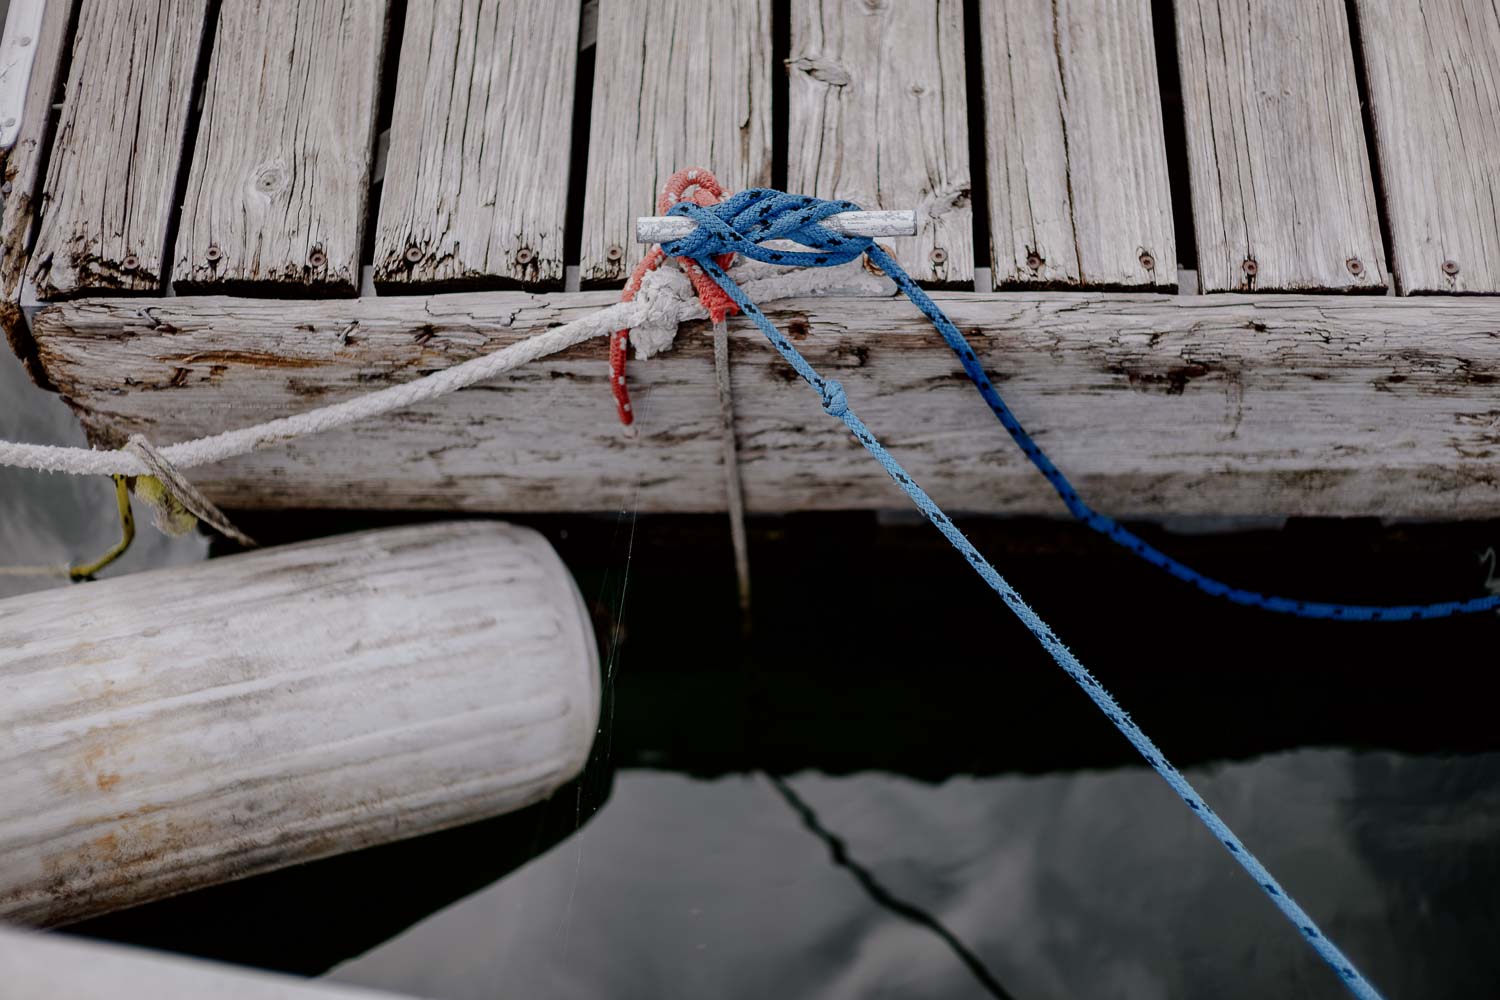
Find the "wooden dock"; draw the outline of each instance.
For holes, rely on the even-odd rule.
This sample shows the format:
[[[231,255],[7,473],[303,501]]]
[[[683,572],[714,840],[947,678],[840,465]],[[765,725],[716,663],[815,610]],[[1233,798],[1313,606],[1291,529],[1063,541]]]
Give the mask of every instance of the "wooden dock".
[[[1119,516],[1216,513],[1477,517],[1500,505],[1500,111],[1500,13],[1476,0],[1269,0],[1249,6],[1193,0],[650,2],[300,2],[291,20],[263,4],[60,0],[48,6],[17,145],[6,154],[1,274],[9,339],[39,380],[65,395],[100,446],[143,432],[160,446],[297,412],[455,364],[610,303],[641,250],[630,231],[673,169],[702,164],[734,188],[766,184],[920,214],[920,234],[890,244],[972,340],[1011,405],[1095,505]],[[195,471],[206,493],[228,507],[367,507],[534,511],[724,509],[718,415],[707,329],[688,325],[673,351],[631,368],[641,436],[627,440],[614,420],[602,342],[580,348],[431,405]],[[904,300],[850,296],[782,301],[766,310],[815,364],[840,378],[868,422],[945,506],[982,512],[1056,512],[1059,504],[1002,433],[928,323]],[[731,326],[737,447],[750,511],[899,507],[902,498],[745,323]]]

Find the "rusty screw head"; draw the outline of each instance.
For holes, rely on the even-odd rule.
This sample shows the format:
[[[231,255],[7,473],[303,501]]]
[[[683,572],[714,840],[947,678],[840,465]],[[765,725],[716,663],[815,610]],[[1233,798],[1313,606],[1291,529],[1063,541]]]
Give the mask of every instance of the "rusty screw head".
[[[1253,258],[1246,258],[1242,264],[1242,269],[1245,274],[1250,277],[1254,277],[1258,272],[1258,262]]]
[[[606,259],[612,262],[618,262],[623,259],[624,253],[623,249],[618,245],[611,245],[606,252]]]
[[[1156,262],[1153,255],[1148,251],[1142,251],[1138,258],[1142,268],[1148,271],[1154,271]]]
[[[936,247],[929,254],[932,264],[940,266],[946,263],[948,259],[948,253],[944,248]]]
[[[1034,251],[1029,253],[1026,258],[1026,264],[1029,269],[1036,270],[1040,268],[1044,263],[1044,258]]]
[[[519,264],[523,266],[532,262],[535,256],[533,251],[527,247],[520,247],[515,254],[515,261]]]
[[[423,256],[423,252],[417,245],[409,245],[404,252],[404,259],[411,264],[415,264],[421,260]]]
[[[1460,265],[1454,260],[1449,259],[1444,261],[1442,265],[1442,270],[1444,274],[1450,277],[1456,276],[1460,271]]]
[[[321,248],[313,248],[308,255],[308,265],[314,268],[320,268],[324,266],[326,262],[326,255]]]
[[[127,271],[133,271],[137,269],[139,265],[138,257],[134,254],[127,254],[121,261],[121,269]]]
[[[205,257],[210,264],[215,263],[222,259],[223,254],[220,248],[215,245],[209,245],[205,251]]]
[[[1346,262],[1346,266],[1351,275],[1358,277],[1362,275],[1364,271],[1364,264],[1357,258],[1349,258]]]

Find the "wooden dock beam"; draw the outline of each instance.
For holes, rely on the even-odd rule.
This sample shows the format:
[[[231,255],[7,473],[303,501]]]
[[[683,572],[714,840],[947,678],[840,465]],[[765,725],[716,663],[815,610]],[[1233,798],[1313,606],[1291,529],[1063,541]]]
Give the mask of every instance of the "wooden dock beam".
[[[600,711],[598,660],[591,624],[570,575],[546,541],[532,530],[493,522],[452,522],[343,536],[0,601],[0,918],[48,926],[256,873],[497,815],[543,799],[582,771]]]
[[[1071,293],[940,293],[935,298],[965,333],[1019,417],[1097,508],[1119,516],[1207,515],[1481,517],[1500,511],[1500,311],[1488,298],[1183,295]],[[195,482],[224,507],[592,511],[633,505],[646,512],[724,510],[719,417],[707,324],[687,324],[672,351],[630,367],[640,438],[622,437],[609,390],[605,344],[585,344],[497,381],[354,428],[315,436],[191,473]],[[110,446],[139,431],[161,445],[281,417],[445,368],[603,307],[617,294],[496,292],[331,301],[279,301],[208,297],[78,300],[44,308],[35,318],[35,340],[46,374],[77,410],[95,443]],[[926,318],[904,300],[844,296],[767,303],[766,313],[826,375],[842,380],[852,406],[948,510],[1058,514],[1062,505],[1002,431]],[[730,332],[738,445],[749,512],[903,507],[900,492],[745,321],[735,319]]]

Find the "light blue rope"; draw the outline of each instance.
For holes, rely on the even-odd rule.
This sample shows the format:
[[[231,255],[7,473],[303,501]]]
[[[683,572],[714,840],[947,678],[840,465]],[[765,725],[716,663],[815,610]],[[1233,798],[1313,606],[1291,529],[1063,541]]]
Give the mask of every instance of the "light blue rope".
[[[826,266],[847,261],[867,252],[940,327],[953,325],[891,259],[866,239],[839,236],[818,223],[832,214],[858,209],[852,203],[826,201],[762,189],[743,192],[711,209],[679,202],[672,214],[688,215],[699,224],[694,234],[663,246],[669,255],[693,257],[767,337],[775,349],[818,394],[826,412],[840,419],[907,495],[1026,626],[1057,663],[1074,680],[1259,885],[1320,956],[1335,970],[1352,993],[1363,1000],[1380,1000],[1380,994],[1271,875],[1105,689],[889,453],[852,410],[840,382],[823,378],[712,259],[730,250],[758,260],[789,265]],[[792,239],[816,252],[770,250],[757,244],[769,239]]]

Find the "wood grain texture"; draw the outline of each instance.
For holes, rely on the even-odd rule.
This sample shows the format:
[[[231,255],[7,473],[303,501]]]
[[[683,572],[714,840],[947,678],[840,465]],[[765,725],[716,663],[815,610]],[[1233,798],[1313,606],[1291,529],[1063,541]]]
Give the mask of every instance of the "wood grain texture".
[[[1356,6],[1391,236],[1392,264],[1401,294],[1444,292],[1500,293],[1500,8],[1486,0],[1357,0]]]
[[[582,770],[600,711],[598,661],[591,623],[568,571],[544,538],[530,529],[489,522],[449,522],[342,536],[0,601],[0,854],[0,916],[16,922],[52,925],[261,872],[500,814],[546,797]]]
[[[1203,291],[1248,290],[1373,291],[1386,287],[1384,254],[1356,84],[1351,42],[1344,0],[1176,0],[1176,27],[1200,284]]]
[[[264,291],[286,287],[330,294],[353,294],[359,288],[359,259],[372,168],[379,76],[389,0],[302,0],[292,8],[275,0],[244,0],[221,6],[176,249],[174,281],[185,290],[253,285]]]
[[[985,0],[980,9],[992,277],[995,287],[1060,286],[1175,290],[1176,254],[1150,0]]]
[[[67,30],[74,4],[61,0],[47,5],[38,37],[31,40],[35,53],[19,135],[14,146],[0,151],[0,178],[3,182],[3,207],[0,211],[0,296],[13,302],[17,300],[25,272],[38,206],[37,197],[46,150],[43,146],[51,118],[52,106],[68,46]]]
[[[13,997],[66,997],[70,1000],[201,1000],[207,996],[224,1000],[402,1000],[398,994],[262,971],[60,934],[40,934],[0,927],[0,966],[6,970],[6,987]]]
[[[1062,292],[1001,294],[942,293],[937,300],[970,339],[1015,411],[1092,503],[1118,516],[1185,514],[1491,517],[1500,502],[1500,313],[1486,299],[1295,296],[1169,296]],[[328,433],[193,472],[194,480],[219,502],[236,507],[523,510],[722,511],[718,410],[706,324],[685,326],[673,351],[630,367],[640,438],[623,438],[615,419],[602,343],[587,344],[503,379],[345,431]],[[294,303],[228,299],[88,300],[45,309],[34,324],[45,368],[102,445],[138,429],[161,445],[293,413],[457,363],[599,308],[614,294],[497,293]],[[767,304],[766,312],[821,371],[842,381],[854,408],[939,502],[958,510],[1062,514],[1060,503],[999,427],[927,320],[903,301],[828,296]],[[753,512],[904,507],[900,492],[743,319],[731,322],[736,417],[747,508]]]
[[[408,6],[396,89],[390,148],[375,239],[375,282],[382,287],[458,287],[496,284],[561,285],[564,269],[563,244],[579,24],[577,5],[546,0],[462,0],[450,3],[417,3]]]
[[[646,250],[632,240],[635,217],[654,214],[661,187],[675,170],[690,167],[709,168],[730,191],[771,183],[771,0],[653,0],[601,0],[582,231],[580,277],[583,285],[620,284]]]
[[[96,291],[158,292],[165,276],[165,245],[189,115],[194,73],[204,36],[205,4],[200,0],[102,0],[80,4],[65,97],[42,195],[42,221],[32,259],[32,272],[40,298],[50,299]]]
[[[917,237],[891,243],[897,260],[914,278],[925,282],[973,287],[973,242],[962,4],[956,0],[793,0],[789,75],[789,114],[788,191],[850,200],[868,209],[917,209],[921,227]]]

